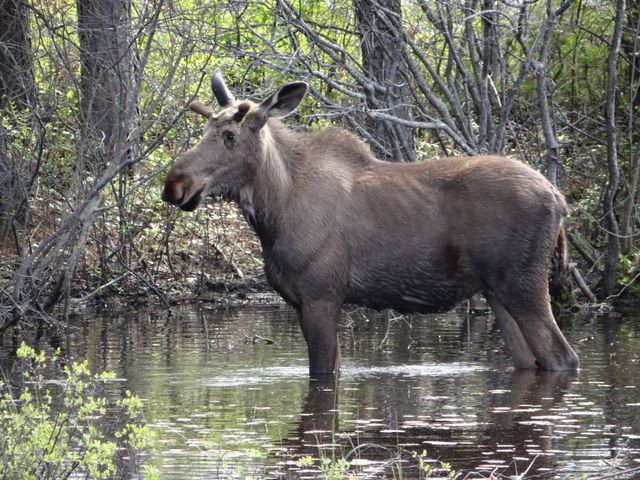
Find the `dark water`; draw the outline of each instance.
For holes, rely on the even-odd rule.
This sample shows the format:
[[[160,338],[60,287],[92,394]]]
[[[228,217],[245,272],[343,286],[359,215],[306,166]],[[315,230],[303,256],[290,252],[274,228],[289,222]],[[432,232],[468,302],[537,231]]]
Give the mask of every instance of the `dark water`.
[[[338,381],[316,381],[308,379],[306,349],[293,311],[283,306],[221,310],[193,307],[168,311],[125,311],[85,316],[74,321],[76,329],[60,343],[63,350],[79,358],[88,358],[93,369],[115,371],[123,380],[120,388],[133,390],[145,400],[145,418],[158,432],[159,452],[148,461],[158,467],[163,478],[327,478],[344,468],[357,478],[419,478],[429,466],[435,468],[431,475],[442,475],[442,461],[458,472],[458,478],[490,478],[491,474],[545,478],[604,478],[604,472],[613,473],[640,467],[640,320],[626,316],[579,316],[565,319],[561,326],[581,357],[582,369],[577,375],[514,371],[490,316],[468,319],[461,314],[392,318],[386,313],[346,313],[341,331],[342,365]],[[12,349],[11,339],[4,337],[3,354]],[[40,340],[39,348],[51,349],[51,340]],[[418,456],[425,460],[421,471]]]

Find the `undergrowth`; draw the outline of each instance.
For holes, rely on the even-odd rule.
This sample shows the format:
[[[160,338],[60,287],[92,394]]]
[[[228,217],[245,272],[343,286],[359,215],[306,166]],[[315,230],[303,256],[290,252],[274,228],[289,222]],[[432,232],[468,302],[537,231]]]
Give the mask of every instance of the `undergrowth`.
[[[106,396],[105,385],[116,376],[111,372],[91,373],[86,362],[65,362],[58,353],[48,356],[24,344],[17,351],[17,359],[11,376],[6,374],[0,384],[0,478],[29,480],[80,478],[103,479],[144,477],[148,479],[158,478],[154,468],[142,466],[142,454],[152,448],[152,433],[142,420],[142,401],[127,390],[112,401]]]

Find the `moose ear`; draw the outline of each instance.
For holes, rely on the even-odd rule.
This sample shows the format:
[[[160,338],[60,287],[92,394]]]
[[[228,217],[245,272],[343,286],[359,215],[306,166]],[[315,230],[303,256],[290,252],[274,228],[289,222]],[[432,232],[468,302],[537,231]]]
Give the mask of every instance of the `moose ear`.
[[[265,100],[259,105],[258,110],[265,118],[277,116],[278,117],[286,116],[295,110],[307,91],[308,85],[304,82],[294,82],[284,86],[277,92]]]

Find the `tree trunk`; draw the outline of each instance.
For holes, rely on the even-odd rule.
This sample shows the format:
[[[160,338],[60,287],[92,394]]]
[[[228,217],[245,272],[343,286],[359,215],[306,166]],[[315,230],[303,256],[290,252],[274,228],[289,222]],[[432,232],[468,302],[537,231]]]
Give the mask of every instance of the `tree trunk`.
[[[12,214],[10,206],[12,202],[10,193],[12,189],[12,170],[7,161],[7,135],[0,122],[0,246],[5,237],[11,223]]]
[[[558,156],[558,144],[549,99],[550,94],[547,79],[547,72],[546,67],[548,63],[550,41],[556,19],[565,12],[572,2],[565,0],[558,9],[554,9],[551,0],[547,0],[546,5],[547,16],[545,21],[541,27],[541,44],[539,57],[539,61],[535,62],[531,61],[536,78],[536,89],[540,114],[540,119],[547,150],[545,157],[545,161],[547,168],[547,177],[552,184],[558,186],[558,173],[560,164]]]
[[[354,0],[355,14],[361,38],[361,48],[363,69],[370,83],[364,86],[368,109],[381,110],[385,113],[406,120],[411,120],[411,89],[408,81],[409,76],[404,58],[404,47],[401,16],[401,0]],[[413,161],[415,157],[413,135],[412,129],[406,126],[383,120],[369,120],[366,127],[371,135],[379,141],[380,145],[377,153],[384,158],[393,161]]]
[[[115,179],[109,181],[118,209],[121,235],[116,250],[117,260],[125,265],[127,261],[126,213],[124,209],[124,200],[127,194],[129,176],[127,171],[118,169],[133,156],[136,142],[133,132],[137,116],[136,105],[136,79],[133,60],[131,31],[130,0],[77,0],[79,51],[81,69],[80,96],[82,139],[78,144],[78,149],[74,180],[67,195],[77,210],[73,213],[82,224],[66,240],[68,250],[74,252],[69,257],[62,276],[56,283],[64,288],[55,288],[54,292],[59,291],[62,297],[54,295],[50,297],[52,305],[69,294],[68,287],[74,276],[77,263],[88,239],[88,227],[93,224],[101,199],[86,201],[87,196],[95,188],[91,180],[102,178],[110,171],[118,171]],[[107,263],[103,257],[99,262],[103,279],[108,278]],[[97,224],[98,231],[105,231],[106,227]]]
[[[627,89],[629,97],[627,124],[629,156],[629,175],[628,190],[621,217],[621,224],[620,228],[622,253],[629,254],[632,250],[638,186],[640,179],[640,154],[637,147],[637,143],[640,138],[638,133],[640,129],[638,111],[640,107],[640,57],[637,53],[640,49],[640,0],[629,0],[626,17],[626,28],[628,33],[622,37],[621,47],[628,61],[627,76]]]
[[[486,13],[481,16],[482,22],[482,66],[480,78],[478,82],[482,105],[478,113],[480,130],[479,139],[480,150],[484,152],[489,150],[490,139],[494,138],[494,118],[493,109],[498,99],[494,94],[495,84],[499,82],[499,72],[500,56],[498,30],[498,15],[494,0],[482,0],[482,10]]]
[[[113,159],[122,163],[126,158],[114,158],[124,153],[117,148],[126,140],[131,120],[130,115],[128,97],[132,88],[133,75],[129,39],[130,0],[77,0],[78,30],[80,44],[82,109],[86,137],[90,145],[96,147],[94,158],[94,167],[103,168],[106,162]]]
[[[83,171],[93,171],[97,176],[110,164],[122,165],[131,156],[132,142],[136,108],[135,94],[136,90],[130,39],[130,0],[77,0],[79,38],[80,42],[82,107],[85,140],[82,144],[86,150],[79,152],[79,159],[88,159],[86,163],[81,161],[75,168],[80,179]],[[118,254],[122,262],[127,263],[126,213],[122,207],[128,188],[128,172],[121,172],[113,189],[119,209],[120,237],[118,247]],[[103,281],[108,277],[105,261],[101,261]]]
[[[616,286],[616,269],[619,259],[620,249],[619,228],[615,208],[616,198],[620,182],[620,172],[618,162],[616,124],[615,120],[616,114],[617,75],[617,65],[620,49],[623,25],[626,4],[625,0],[617,0],[615,26],[607,63],[607,92],[605,119],[605,123],[607,130],[607,145],[608,179],[604,200],[604,226],[607,233],[607,246],[602,284],[601,295],[605,298],[613,294]]]
[[[29,33],[29,12],[24,2],[17,0],[0,0],[0,109],[8,122],[12,122],[9,107],[22,111],[35,106],[35,89]],[[10,148],[12,138],[0,124],[0,245],[6,237],[7,233],[15,226],[20,231],[24,231],[28,222],[27,193],[24,187],[24,166],[21,158],[12,155]],[[15,237],[16,246],[23,242]]]
[[[12,102],[19,110],[32,106],[35,96],[34,80],[32,67],[31,48],[29,37],[29,14],[24,2],[20,0],[0,0],[0,108],[5,108]]]

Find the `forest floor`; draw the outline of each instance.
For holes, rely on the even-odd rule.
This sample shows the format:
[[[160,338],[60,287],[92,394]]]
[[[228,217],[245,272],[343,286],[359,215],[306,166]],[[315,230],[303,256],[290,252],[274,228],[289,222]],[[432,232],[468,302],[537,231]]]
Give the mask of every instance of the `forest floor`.
[[[76,303],[81,303],[82,296],[91,298],[100,297],[100,302],[112,305],[124,304],[131,305],[171,305],[203,302],[224,305],[234,305],[250,303],[282,303],[281,297],[269,286],[264,273],[260,242],[234,204],[225,202],[211,201],[205,203],[198,211],[191,214],[176,211],[174,216],[176,224],[165,245],[156,249],[156,260],[141,264],[138,272],[132,271],[121,284],[104,290],[104,294],[96,295],[96,282],[87,278],[87,273],[79,269],[77,285],[81,287],[76,294]]]

